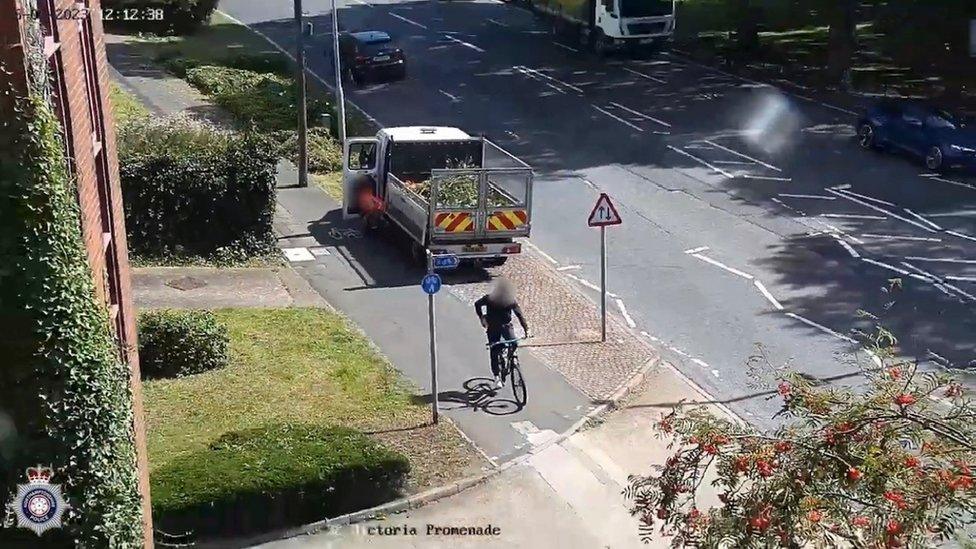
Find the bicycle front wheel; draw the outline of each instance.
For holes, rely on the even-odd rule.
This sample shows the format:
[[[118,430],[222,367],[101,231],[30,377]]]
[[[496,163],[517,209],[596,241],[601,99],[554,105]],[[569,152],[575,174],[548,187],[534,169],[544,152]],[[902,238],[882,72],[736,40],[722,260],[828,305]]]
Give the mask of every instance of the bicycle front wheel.
[[[517,364],[511,364],[510,379],[514,397],[516,402],[521,406],[525,406],[527,402],[527,392],[525,382],[519,367]]]

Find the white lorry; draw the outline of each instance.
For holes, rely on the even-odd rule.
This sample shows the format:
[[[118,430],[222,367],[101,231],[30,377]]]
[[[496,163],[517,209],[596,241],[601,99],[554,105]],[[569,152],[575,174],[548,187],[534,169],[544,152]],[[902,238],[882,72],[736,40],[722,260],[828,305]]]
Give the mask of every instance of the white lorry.
[[[675,0],[522,0],[527,1],[532,9],[553,17],[557,30],[567,30],[578,35],[580,42],[601,54],[614,49],[629,48],[653,48],[660,47],[670,40],[675,28]]]
[[[533,171],[527,164],[483,137],[473,137],[458,129],[447,127],[395,127],[381,129],[373,138],[347,138],[344,154],[344,215],[353,216],[363,214],[362,194],[364,190],[372,195],[371,204],[377,204],[376,211],[409,236],[413,244],[412,253],[417,261],[426,260],[427,250],[434,254],[455,254],[462,260],[470,260],[488,266],[502,264],[509,256],[521,253],[521,245],[514,238],[529,236],[531,225],[531,206]]]

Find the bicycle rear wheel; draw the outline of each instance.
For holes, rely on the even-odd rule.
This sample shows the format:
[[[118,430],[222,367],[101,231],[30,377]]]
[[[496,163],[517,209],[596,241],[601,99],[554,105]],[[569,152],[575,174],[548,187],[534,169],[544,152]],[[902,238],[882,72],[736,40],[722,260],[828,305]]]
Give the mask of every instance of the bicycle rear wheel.
[[[527,402],[527,392],[525,382],[520,369],[517,363],[512,363],[510,370],[510,379],[514,397],[516,402],[521,406],[524,406]]]

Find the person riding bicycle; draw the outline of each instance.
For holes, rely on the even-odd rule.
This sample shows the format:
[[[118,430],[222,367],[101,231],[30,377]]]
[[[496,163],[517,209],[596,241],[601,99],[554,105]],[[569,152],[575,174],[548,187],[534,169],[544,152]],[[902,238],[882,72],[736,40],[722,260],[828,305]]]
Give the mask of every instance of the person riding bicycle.
[[[529,337],[529,330],[527,322],[516,300],[514,285],[506,279],[499,279],[490,293],[485,295],[474,303],[475,309],[482,325],[486,330],[489,344],[505,340],[515,340],[515,334],[512,322],[512,313],[517,317],[525,333],[525,337]],[[496,389],[504,386],[505,380],[500,377],[500,358],[505,346],[500,344],[490,347],[491,370],[494,377]],[[518,345],[513,342],[512,346]]]

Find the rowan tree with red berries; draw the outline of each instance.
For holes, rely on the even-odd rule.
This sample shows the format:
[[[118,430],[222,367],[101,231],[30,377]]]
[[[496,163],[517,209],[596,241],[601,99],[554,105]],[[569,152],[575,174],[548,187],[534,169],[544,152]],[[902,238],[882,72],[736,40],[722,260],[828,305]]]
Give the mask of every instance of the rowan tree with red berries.
[[[657,424],[658,436],[671,438],[672,456],[651,475],[632,478],[625,495],[632,500],[632,511],[638,519],[641,537],[648,541],[658,529],[672,537],[672,547],[852,547],[857,548],[930,547],[953,536],[976,517],[976,407],[964,387],[945,372],[922,372],[917,363],[895,359],[890,333],[871,338],[870,351],[878,358],[862,372],[868,383],[854,388],[829,386],[795,373],[776,372],[776,398],[782,399],[784,423],[771,434],[700,408],[673,411]],[[700,504],[704,484],[717,492],[719,503],[709,508]]]

